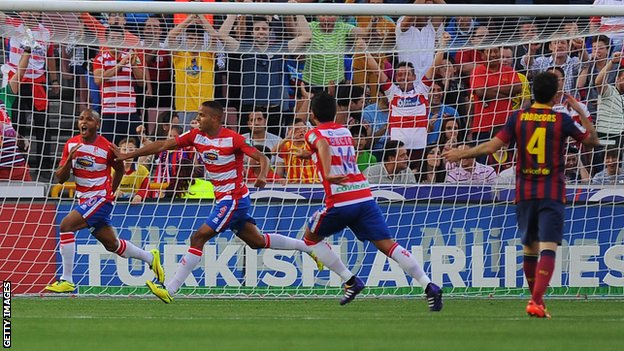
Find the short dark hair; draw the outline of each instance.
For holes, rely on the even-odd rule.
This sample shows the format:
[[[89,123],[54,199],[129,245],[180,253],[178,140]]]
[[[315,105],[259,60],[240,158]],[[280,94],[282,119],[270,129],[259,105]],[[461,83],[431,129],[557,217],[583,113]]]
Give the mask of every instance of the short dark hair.
[[[551,66],[545,71],[555,71],[559,72],[562,76],[563,77],[565,77],[565,72],[563,68],[559,66]]]
[[[358,136],[362,136],[367,137],[368,135],[368,133],[364,126],[360,124],[358,125],[354,125],[349,128],[349,130],[353,137]]]
[[[124,144],[132,144],[136,147],[139,147],[139,145],[136,139],[132,137],[128,137],[128,138],[121,139],[118,143],[118,146],[120,146]]]
[[[336,110],[336,99],[328,93],[324,91],[314,95],[314,96],[311,100],[311,110],[315,118],[320,122],[330,122],[335,120]]]
[[[550,72],[541,72],[534,77],[533,84],[533,91],[534,97],[536,102],[545,104],[550,102],[557,93],[558,89],[558,77],[554,73]]]
[[[597,35],[592,38],[592,44],[597,42],[601,42],[604,43],[607,48],[609,48],[611,43],[610,38],[605,35]]]
[[[217,115],[222,116],[223,116],[223,107],[219,102],[215,101],[206,101],[202,102],[202,104],[203,107],[209,108],[217,114]]]
[[[615,158],[619,161],[621,161],[621,151],[619,147],[615,145],[610,145],[606,148],[605,157],[610,157]]]
[[[414,66],[411,62],[405,61],[401,61],[396,64],[395,69],[397,69],[403,67],[408,67],[414,70]]]
[[[391,156],[396,158],[398,151],[399,147],[404,147],[405,144],[401,141],[397,140],[387,140],[385,144],[384,143],[383,156],[383,162],[387,162]]]
[[[357,99],[361,99],[364,98],[364,90],[361,86],[355,85],[339,85],[337,89],[336,94],[337,105],[343,107],[348,107],[350,103]]]

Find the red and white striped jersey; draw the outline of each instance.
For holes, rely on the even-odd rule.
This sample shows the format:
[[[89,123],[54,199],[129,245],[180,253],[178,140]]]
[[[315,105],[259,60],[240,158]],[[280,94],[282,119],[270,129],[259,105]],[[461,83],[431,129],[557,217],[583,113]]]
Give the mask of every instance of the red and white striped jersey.
[[[99,135],[93,143],[89,144],[85,143],[80,135],[76,135],[67,141],[64,148],[60,164],[64,165],[73,147],[81,143],[83,144],[76,152],[72,161],[72,168],[76,184],[76,197],[79,198],[81,203],[91,198],[98,197],[103,197],[110,201],[114,201],[114,196],[112,190],[112,181],[111,168],[115,158],[114,154],[111,150],[111,143],[105,138]]]
[[[136,112],[136,98],[132,82],[132,67],[129,61],[127,64],[120,68],[115,76],[109,78],[105,78],[101,85],[102,107],[102,114],[124,113],[127,114]],[[121,59],[113,56],[111,52],[107,51],[103,51],[94,59],[93,66],[94,71],[100,69],[105,71],[116,66]]]
[[[179,148],[193,146],[196,150],[205,166],[205,178],[213,184],[216,198],[217,201],[226,200],[237,200],[248,196],[249,192],[244,180],[243,160],[244,154],[250,156],[256,152],[256,148],[248,144],[243,136],[235,132],[225,128],[221,128],[216,136],[209,136],[198,129],[193,129],[175,138]]]
[[[388,100],[390,108],[388,124],[390,139],[403,141],[407,149],[422,149],[426,147],[427,141],[427,129],[429,109],[428,95],[431,87],[431,81],[424,76],[422,81],[415,81],[413,89],[409,91],[403,91],[395,84],[389,82],[382,86]]]
[[[40,48],[32,48],[31,56],[23,79],[32,79],[45,78],[45,73],[46,57],[54,55],[54,47],[50,42],[51,36],[50,32],[43,24],[39,24],[37,27],[31,28],[31,32],[34,38],[40,46]],[[24,51],[22,47],[22,42],[25,38],[26,28],[21,19],[7,19],[6,24],[14,27],[15,32],[9,41],[10,49],[8,66],[12,72],[16,72],[17,66]]]
[[[349,130],[342,125],[334,122],[329,122],[321,124],[306,133],[305,139],[313,153],[312,158],[315,164],[325,191],[326,197],[325,201],[328,208],[345,206],[366,201],[373,199],[368,180],[359,170],[356,159],[356,153],[353,144],[353,139]],[[318,156],[318,142],[322,139],[326,140],[330,146],[331,160],[331,168],[329,172],[325,172]],[[345,175],[348,177],[343,185],[333,184],[322,177],[324,173],[331,175]]]

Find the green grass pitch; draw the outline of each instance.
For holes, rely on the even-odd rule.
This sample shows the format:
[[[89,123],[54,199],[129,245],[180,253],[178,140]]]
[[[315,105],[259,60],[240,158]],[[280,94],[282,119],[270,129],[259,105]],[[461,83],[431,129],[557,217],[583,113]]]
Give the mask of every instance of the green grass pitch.
[[[154,298],[135,298],[47,297],[13,298],[12,313],[12,350],[82,350],[97,351],[140,350],[144,351],[167,350],[316,350],[567,350],[620,350],[624,340],[624,301],[605,299],[549,299],[547,303],[554,319],[544,320],[529,318],[523,311],[527,300],[498,298],[487,299],[469,298],[447,298],[442,313],[429,313],[423,298],[395,299],[361,298],[346,306],[339,306],[337,299],[176,299],[173,304],[166,305]]]

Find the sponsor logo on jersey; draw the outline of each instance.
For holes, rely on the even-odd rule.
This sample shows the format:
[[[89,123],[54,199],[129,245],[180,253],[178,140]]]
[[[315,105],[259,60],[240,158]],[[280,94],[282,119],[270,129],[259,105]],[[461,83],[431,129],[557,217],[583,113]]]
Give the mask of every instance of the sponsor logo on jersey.
[[[81,156],[77,158],[76,159],[75,165],[80,167],[81,168],[87,169],[94,166],[95,164],[95,159],[91,156]]]
[[[202,159],[203,159],[205,163],[212,163],[219,159],[219,154],[217,150],[208,150],[203,152],[202,153]]]
[[[420,96],[413,96],[415,97],[411,97],[398,99],[397,104],[398,107],[412,107],[421,105]]]

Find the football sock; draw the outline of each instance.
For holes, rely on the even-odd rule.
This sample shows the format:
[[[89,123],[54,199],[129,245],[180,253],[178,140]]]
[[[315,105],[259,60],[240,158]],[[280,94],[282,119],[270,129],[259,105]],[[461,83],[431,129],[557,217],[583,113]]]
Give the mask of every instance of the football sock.
[[[165,287],[170,294],[172,295],[176,292],[196,266],[200,262],[202,254],[202,250],[190,247],[187,253],[180,261],[177,269],[173,278],[169,278],[165,283]]]
[[[148,263],[151,264],[153,257],[152,253],[148,251],[143,250],[137,247],[131,242],[119,238],[119,246],[115,253],[122,257],[127,258],[136,258]]]
[[[64,280],[68,282],[73,283],[73,279],[72,277],[74,260],[76,247],[75,240],[75,234],[72,232],[64,232],[60,234],[60,252],[62,259],[62,273],[61,280]]]
[[[311,247],[307,246],[303,241],[278,234],[264,234],[265,242],[265,247],[268,248],[283,250],[296,250],[308,253],[312,252]]]
[[[390,248],[388,256],[395,260],[404,271],[409,275],[418,281],[420,285],[425,289],[431,281],[430,279],[419,265],[413,255],[407,250],[397,243],[396,243]]]
[[[555,264],[555,257],[556,253],[551,250],[541,250],[539,261],[537,265],[536,272],[534,289],[532,293],[532,298],[535,303],[543,305],[543,296],[546,291],[552,276],[554,270]]]
[[[303,241],[307,244],[320,262],[321,262],[328,268],[332,271],[337,274],[345,281],[349,280],[354,275],[343,263],[333,250],[332,250],[330,245],[324,241],[321,241],[317,243]]]
[[[538,255],[524,254],[523,261],[523,268],[524,274],[526,279],[531,293],[533,292],[535,283],[535,279],[536,269],[538,262]]]

